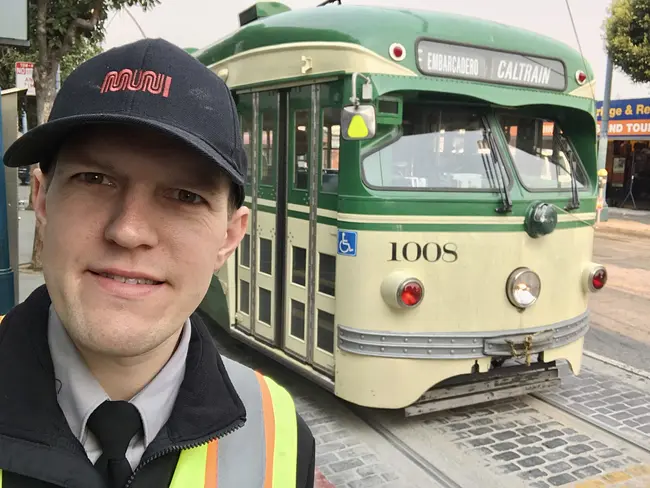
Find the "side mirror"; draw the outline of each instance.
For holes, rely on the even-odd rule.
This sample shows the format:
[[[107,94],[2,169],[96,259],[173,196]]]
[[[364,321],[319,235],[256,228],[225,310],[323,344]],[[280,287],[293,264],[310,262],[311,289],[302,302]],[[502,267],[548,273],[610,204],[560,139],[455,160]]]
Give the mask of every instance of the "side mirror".
[[[341,116],[341,134],[344,139],[349,140],[364,140],[374,138],[376,131],[376,113],[374,105],[353,105],[344,107]]]

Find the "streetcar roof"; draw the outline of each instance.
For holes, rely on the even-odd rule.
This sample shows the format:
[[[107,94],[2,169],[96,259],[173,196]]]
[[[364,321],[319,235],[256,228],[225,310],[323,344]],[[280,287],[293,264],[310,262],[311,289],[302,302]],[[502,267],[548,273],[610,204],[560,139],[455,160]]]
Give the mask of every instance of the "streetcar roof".
[[[194,53],[205,64],[210,65],[231,56],[255,49],[282,44],[304,42],[341,42],[361,45],[390,60],[389,47],[392,43],[401,43],[409,50],[413,49],[415,40],[422,37],[436,39],[444,42],[465,44],[498,50],[511,51],[517,46],[526,54],[560,59],[566,64],[570,86],[572,75],[577,69],[584,69],[590,80],[594,78],[592,69],[577,50],[562,42],[534,32],[492,21],[445,12],[383,7],[348,5],[307,8],[287,11],[257,19],[222,39]],[[413,58],[408,58],[402,63],[417,71]]]

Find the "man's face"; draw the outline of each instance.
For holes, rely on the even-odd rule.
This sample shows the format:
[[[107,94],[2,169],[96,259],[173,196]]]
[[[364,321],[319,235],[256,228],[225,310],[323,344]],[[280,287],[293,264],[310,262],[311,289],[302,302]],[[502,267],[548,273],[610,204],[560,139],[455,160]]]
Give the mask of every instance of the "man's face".
[[[95,353],[124,357],[136,356],[150,351],[174,337],[190,314],[196,309],[206,293],[214,271],[220,268],[239,244],[247,227],[248,211],[244,206],[228,217],[228,182],[218,176],[216,168],[182,145],[157,135],[132,129],[96,128],[66,143],[59,154],[54,172],[45,177],[37,171],[35,185],[35,210],[42,227],[43,243],[42,258],[45,280],[55,308],[77,346]]]

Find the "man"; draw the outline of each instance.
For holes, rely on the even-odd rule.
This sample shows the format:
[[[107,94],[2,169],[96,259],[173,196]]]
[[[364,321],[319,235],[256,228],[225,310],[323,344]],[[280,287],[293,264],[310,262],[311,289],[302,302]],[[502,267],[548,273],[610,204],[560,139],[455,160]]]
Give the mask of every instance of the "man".
[[[35,171],[34,208],[43,236],[42,256],[45,284],[6,315],[0,329],[0,487],[150,488],[231,488],[313,488],[315,439],[297,414],[290,394],[271,380],[218,354],[205,325],[194,312],[205,295],[213,275],[237,248],[247,228],[248,210],[243,206],[246,163],[235,105],[226,84],[184,51],[162,40],[143,40],[102,53],[77,68],[66,80],[56,98],[49,121],[22,136],[6,151],[5,164],[14,167],[39,162],[41,170]]]

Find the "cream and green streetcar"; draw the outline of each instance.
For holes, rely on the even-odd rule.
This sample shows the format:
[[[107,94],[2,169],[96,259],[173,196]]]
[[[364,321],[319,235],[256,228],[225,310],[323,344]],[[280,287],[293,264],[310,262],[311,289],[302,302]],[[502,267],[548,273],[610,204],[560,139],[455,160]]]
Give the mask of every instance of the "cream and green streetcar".
[[[597,185],[594,73],[578,52],[556,41],[526,31],[473,18],[424,11],[333,5],[293,11],[279,2],[259,3],[241,13],[239,30],[193,54],[226,82],[235,96],[249,162],[246,205],[251,208],[249,231],[235,255],[216,275],[200,309],[233,336],[311,378],[344,400],[363,406],[403,409],[410,415],[552,388],[558,383],[557,362],[566,360],[578,375],[588,326],[588,296],[605,285],[607,270],[592,261]]]

